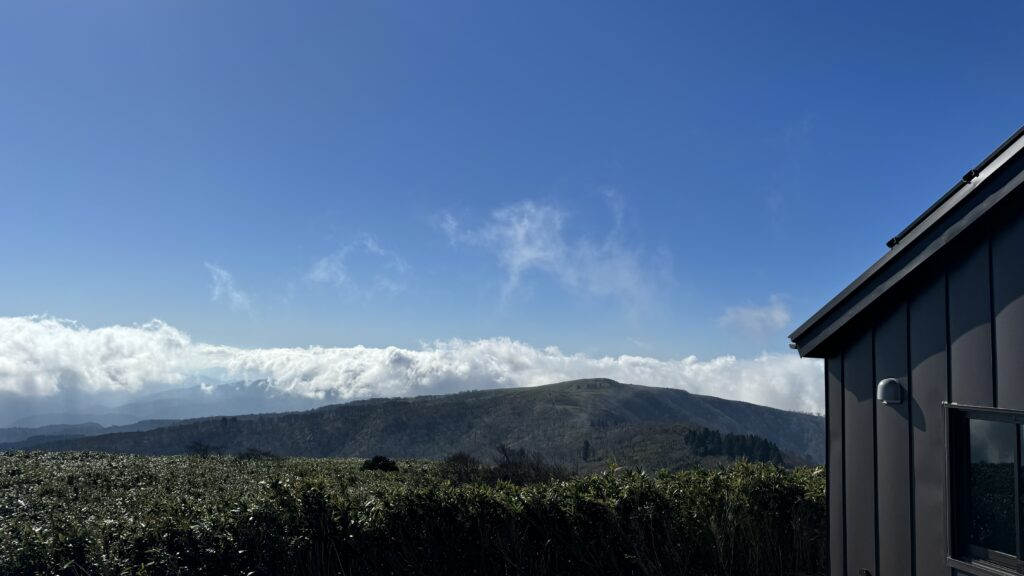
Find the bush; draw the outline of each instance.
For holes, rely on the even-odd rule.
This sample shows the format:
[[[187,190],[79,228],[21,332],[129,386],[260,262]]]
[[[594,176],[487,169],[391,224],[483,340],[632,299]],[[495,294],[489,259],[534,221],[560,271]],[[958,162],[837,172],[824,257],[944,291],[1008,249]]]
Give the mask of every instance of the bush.
[[[281,457],[270,451],[262,450],[250,447],[235,456],[241,460],[257,460],[280,459]]]
[[[399,469],[397,465],[393,460],[381,455],[377,455],[370,459],[364,461],[360,468],[362,470],[377,470],[387,472],[397,472]]]
[[[187,453],[197,457],[205,458],[220,452],[220,449],[200,440],[196,440],[188,444],[186,448]]]
[[[443,465],[443,471],[452,481],[458,484],[463,484],[473,482],[483,482],[489,479],[488,471],[478,459],[466,452],[456,452],[445,459]]]
[[[529,452],[522,448],[513,449],[504,444],[496,447],[495,465],[491,472],[494,478],[520,485],[546,481],[554,479],[565,479],[570,476],[569,472],[563,467],[545,462],[541,454]]]

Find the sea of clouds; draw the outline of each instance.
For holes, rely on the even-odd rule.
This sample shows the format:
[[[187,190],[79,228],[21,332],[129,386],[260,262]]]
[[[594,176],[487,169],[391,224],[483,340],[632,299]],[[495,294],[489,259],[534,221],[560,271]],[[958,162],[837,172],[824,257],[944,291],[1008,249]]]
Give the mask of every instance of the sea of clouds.
[[[216,372],[232,379],[247,380],[266,379],[281,391],[309,397],[344,400],[449,393],[463,390],[542,385],[577,378],[603,377],[629,383],[672,388],[791,410],[819,413],[824,411],[822,368],[819,361],[801,359],[792,353],[764,353],[752,358],[725,356],[702,360],[692,356],[668,359],[629,355],[599,357],[565,353],[555,347],[539,347],[507,338],[439,341],[422,345],[419,349],[352,347],[270,348],[246,349],[192,341],[187,333],[158,320],[141,325],[88,328],[74,322],[46,317],[0,317],[0,391],[24,396],[51,397],[63,394],[143,393],[153,389],[189,382],[196,374]]]

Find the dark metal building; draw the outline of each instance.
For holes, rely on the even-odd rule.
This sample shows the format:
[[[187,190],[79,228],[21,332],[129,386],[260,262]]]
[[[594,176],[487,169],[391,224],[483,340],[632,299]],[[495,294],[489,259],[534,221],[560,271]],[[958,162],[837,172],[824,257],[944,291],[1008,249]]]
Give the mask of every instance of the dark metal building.
[[[1022,451],[1024,415],[1024,185],[1024,128],[994,152],[889,243],[890,251],[790,336],[800,355],[825,359],[830,563],[830,575],[925,576],[1024,574],[1024,477]]]

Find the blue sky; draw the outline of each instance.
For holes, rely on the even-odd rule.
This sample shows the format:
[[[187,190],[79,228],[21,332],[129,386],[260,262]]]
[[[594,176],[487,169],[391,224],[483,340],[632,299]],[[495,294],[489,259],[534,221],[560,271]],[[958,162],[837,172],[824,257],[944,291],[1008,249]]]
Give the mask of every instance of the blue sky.
[[[637,356],[661,360],[790,354],[785,335],[885,252],[884,244],[1021,124],[1018,28],[1024,4],[979,3],[657,2],[590,2],[101,2],[7,2],[0,7],[0,271],[0,318],[42,316],[72,320],[91,330],[160,320],[197,342],[248,349],[321,347],[421,348],[425,343],[502,338],[590,358]]]

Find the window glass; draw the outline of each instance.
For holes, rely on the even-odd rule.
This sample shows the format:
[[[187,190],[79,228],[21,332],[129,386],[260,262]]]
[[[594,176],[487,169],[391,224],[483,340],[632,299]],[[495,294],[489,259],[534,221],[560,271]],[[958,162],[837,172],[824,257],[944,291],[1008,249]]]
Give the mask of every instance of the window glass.
[[[1017,440],[1017,426],[1013,423],[970,419],[969,424],[970,445],[969,496],[969,515],[970,521],[969,542],[974,545],[1012,555],[1016,555],[1015,496],[1015,475]]]

